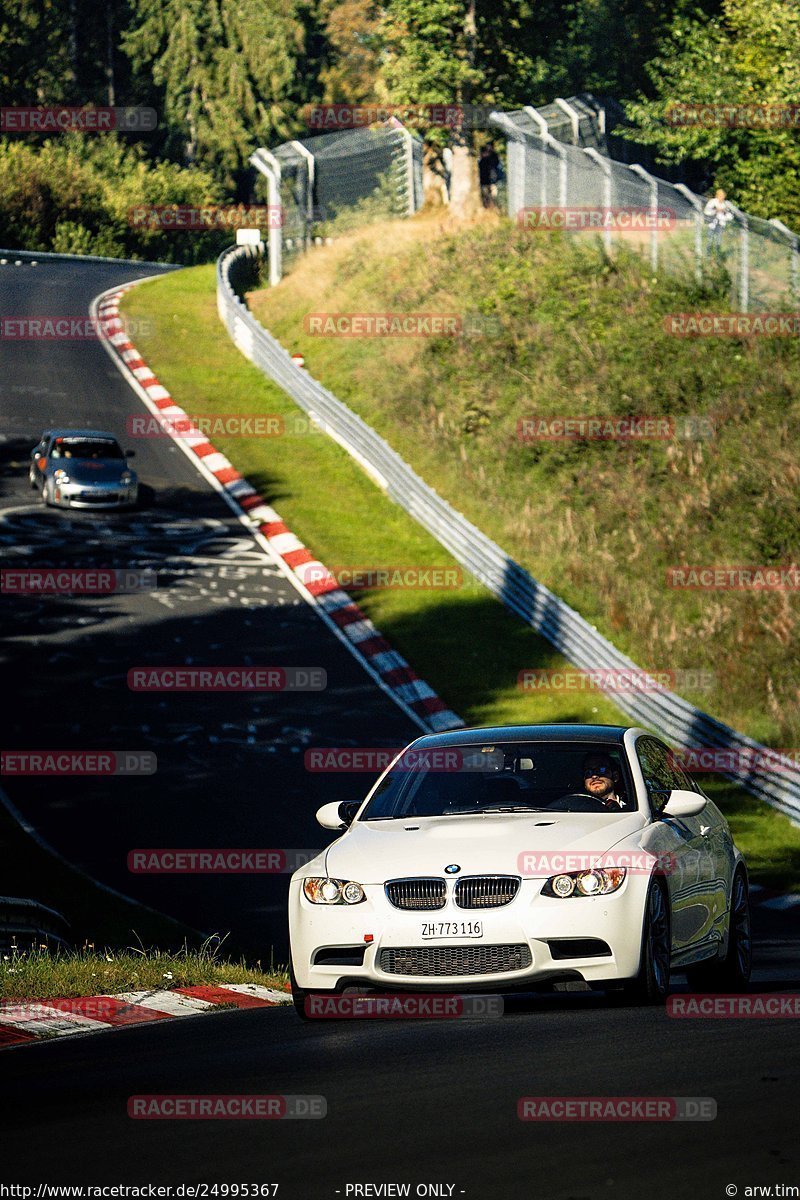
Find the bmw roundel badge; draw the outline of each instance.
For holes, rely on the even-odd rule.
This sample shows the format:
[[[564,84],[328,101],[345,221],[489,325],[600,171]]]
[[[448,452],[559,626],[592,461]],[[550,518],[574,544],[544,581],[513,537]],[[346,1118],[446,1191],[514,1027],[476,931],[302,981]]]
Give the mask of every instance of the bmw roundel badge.
[[[446,874],[453,874],[458,873],[461,869],[459,864],[448,864],[444,869]]]

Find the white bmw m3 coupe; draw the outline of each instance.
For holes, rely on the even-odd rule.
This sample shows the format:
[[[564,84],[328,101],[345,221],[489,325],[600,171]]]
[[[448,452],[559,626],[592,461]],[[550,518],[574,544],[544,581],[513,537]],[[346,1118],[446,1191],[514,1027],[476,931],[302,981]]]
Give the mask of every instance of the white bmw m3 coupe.
[[[660,740],[643,729],[594,725],[534,725],[463,730],[423,736],[410,744],[383,773],[362,802],[328,803],[317,812],[319,824],[342,835],[291,877],[289,908],[293,998],[300,1016],[313,1016],[309,993],[331,995],[351,987],[389,992],[534,990],[561,981],[584,981],[593,988],[622,988],[635,1002],[659,1004],[667,998],[671,970],[685,970],[697,988],[733,991],[748,984],[752,959],[747,869],[723,815]]]

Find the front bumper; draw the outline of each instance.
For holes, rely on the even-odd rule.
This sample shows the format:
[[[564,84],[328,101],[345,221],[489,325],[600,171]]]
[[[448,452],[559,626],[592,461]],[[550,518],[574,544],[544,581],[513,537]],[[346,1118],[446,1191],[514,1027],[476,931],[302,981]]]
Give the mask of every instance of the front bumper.
[[[298,986],[307,990],[335,990],[343,986],[360,985],[388,990],[439,991],[443,990],[476,991],[531,987],[560,979],[582,979],[589,983],[629,979],[638,973],[648,878],[630,875],[618,892],[606,896],[560,899],[540,894],[545,879],[524,879],[515,900],[500,908],[464,911],[449,900],[446,907],[432,912],[411,912],[392,908],[380,885],[366,886],[367,900],[359,905],[313,906],[303,895],[300,880],[291,880],[289,908],[292,963]],[[422,938],[422,925],[429,923],[456,923],[459,933],[434,939]],[[482,923],[481,937],[458,935],[475,920]],[[464,969],[445,974],[449,963]],[[419,952],[441,947],[442,955]]]
[[[138,482],[128,486],[117,484],[86,485],[71,482],[67,484],[53,484],[52,498],[55,505],[63,507],[94,509],[105,509],[127,507],[136,504],[138,497]]]

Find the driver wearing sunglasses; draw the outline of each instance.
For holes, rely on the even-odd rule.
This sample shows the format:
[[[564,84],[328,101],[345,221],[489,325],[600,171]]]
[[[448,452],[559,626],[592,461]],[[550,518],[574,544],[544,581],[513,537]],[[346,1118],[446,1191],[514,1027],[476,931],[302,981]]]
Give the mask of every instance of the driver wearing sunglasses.
[[[584,786],[586,793],[601,801],[607,809],[616,811],[627,809],[625,798],[616,791],[621,781],[621,774],[610,758],[600,755],[590,754],[584,759],[583,768]]]

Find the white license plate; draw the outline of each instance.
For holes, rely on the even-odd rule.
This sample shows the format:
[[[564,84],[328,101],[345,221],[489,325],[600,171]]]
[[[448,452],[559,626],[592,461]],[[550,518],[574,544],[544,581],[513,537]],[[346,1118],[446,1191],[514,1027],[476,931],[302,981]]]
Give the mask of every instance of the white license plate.
[[[421,926],[421,936],[423,940],[444,939],[483,938],[483,925],[481,921],[437,921],[435,922],[423,922]]]

